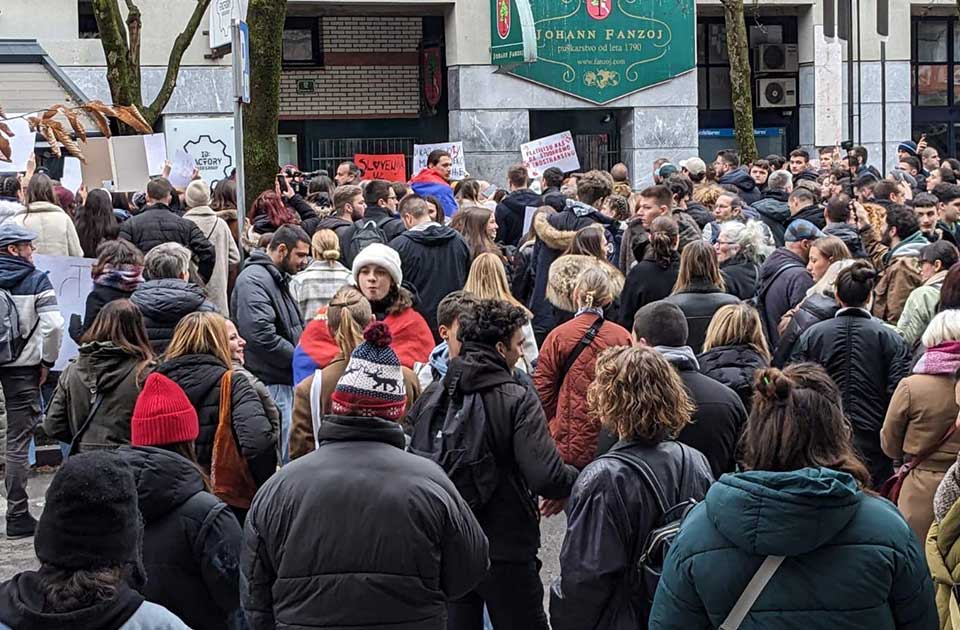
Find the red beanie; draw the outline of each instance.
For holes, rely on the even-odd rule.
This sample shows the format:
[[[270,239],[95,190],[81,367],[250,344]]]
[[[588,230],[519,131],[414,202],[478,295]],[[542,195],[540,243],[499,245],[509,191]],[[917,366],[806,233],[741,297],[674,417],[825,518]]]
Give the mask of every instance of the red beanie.
[[[135,446],[157,446],[194,441],[199,435],[199,425],[197,413],[184,392],[175,382],[162,374],[152,373],[148,377],[135,405],[131,426],[131,444]]]

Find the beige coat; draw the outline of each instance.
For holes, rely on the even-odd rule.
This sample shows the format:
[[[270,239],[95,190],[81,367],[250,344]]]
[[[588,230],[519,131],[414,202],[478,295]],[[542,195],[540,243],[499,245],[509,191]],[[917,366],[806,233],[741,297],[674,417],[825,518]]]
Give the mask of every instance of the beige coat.
[[[216,257],[214,269],[210,279],[206,286],[206,292],[208,297],[225,317],[229,317],[228,274],[229,266],[238,264],[240,260],[239,255],[239,250],[228,225],[208,206],[198,206],[187,211],[183,216],[196,224],[215,249]]]
[[[36,246],[36,254],[42,255],[83,257],[84,255],[73,220],[62,208],[51,203],[39,201],[29,204],[26,211],[12,216],[9,220],[22,226],[35,233],[39,236],[34,242]]]
[[[958,408],[955,397],[955,384],[952,375],[914,374],[900,382],[891,400],[881,432],[881,446],[886,455],[896,461],[903,460],[905,455],[916,455],[939,441],[950,425],[957,420]],[[925,540],[933,518],[933,498],[939,484],[948,468],[957,460],[957,454],[960,449],[960,432],[956,432],[948,442],[911,472],[904,482],[898,501],[898,507],[919,540]]]

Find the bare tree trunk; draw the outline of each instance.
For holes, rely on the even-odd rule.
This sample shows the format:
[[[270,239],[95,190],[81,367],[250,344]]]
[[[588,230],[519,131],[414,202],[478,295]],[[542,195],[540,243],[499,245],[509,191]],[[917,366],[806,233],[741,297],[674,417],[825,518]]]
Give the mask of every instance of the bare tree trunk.
[[[248,11],[249,45],[251,68],[251,102],[243,107],[245,193],[247,206],[265,190],[272,190],[278,169],[278,155],[277,140],[280,99],[280,83],[282,64],[282,44],[283,30],[286,13],[286,0],[250,0]]]
[[[748,39],[746,31],[743,0],[720,0],[723,6],[726,29],[726,38],[730,68],[732,106],[734,115],[735,138],[741,163],[748,164],[756,159],[758,154],[754,133],[753,104]]]

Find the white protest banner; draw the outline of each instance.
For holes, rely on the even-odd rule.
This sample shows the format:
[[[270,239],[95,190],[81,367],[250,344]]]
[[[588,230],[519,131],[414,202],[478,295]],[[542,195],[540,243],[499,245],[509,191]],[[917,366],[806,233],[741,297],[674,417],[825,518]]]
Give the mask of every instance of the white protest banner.
[[[167,158],[173,160],[178,150],[184,151],[193,157],[200,176],[212,187],[218,181],[229,177],[236,166],[235,157],[235,143],[232,116],[186,117],[166,116],[164,122]]]
[[[192,181],[193,171],[195,167],[195,160],[191,155],[182,149],[178,149],[175,153],[170,174],[168,180],[176,188],[182,190],[186,189],[187,185]]]
[[[166,158],[166,148],[165,137],[162,132],[143,136],[143,140],[145,148],[148,175],[153,176],[157,176],[161,174]]]
[[[36,133],[30,130],[28,120],[21,118],[12,118],[15,114],[11,114],[11,118],[4,121],[14,134],[9,140],[12,151],[10,163],[0,161],[0,172],[22,172],[26,170],[29,157],[34,152]]]
[[[76,192],[82,184],[81,164],[78,158],[72,157],[65,157],[64,159],[62,175],[60,179],[61,186],[72,192]]]
[[[47,273],[56,294],[59,308],[64,321],[63,339],[58,359],[53,369],[61,372],[70,360],[78,355],[78,347],[69,334],[70,318],[75,314],[82,318],[85,312],[87,295],[94,289],[90,270],[96,259],[88,258],[34,255],[34,264],[37,269]]]
[[[414,176],[427,166],[427,159],[430,153],[435,150],[440,149],[447,151],[451,155],[452,165],[450,176],[450,180],[463,180],[466,176],[466,172],[462,142],[458,141],[456,142],[438,143],[432,144],[414,145],[414,150],[412,172]]]
[[[548,167],[556,167],[565,172],[578,171],[580,166],[572,135],[568,130],[557,134],[537,139],[521,145],[522,162],[526,165],[530,178],[539,178]]]

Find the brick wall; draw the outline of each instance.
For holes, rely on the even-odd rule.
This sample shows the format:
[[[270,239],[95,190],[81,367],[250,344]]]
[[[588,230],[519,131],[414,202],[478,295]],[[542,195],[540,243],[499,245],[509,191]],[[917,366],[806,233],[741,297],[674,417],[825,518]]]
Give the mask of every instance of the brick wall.
[[[280,90],[281,98],[280,113],[281,118],[381,118],[418,116],[420,100],[420,84],[417,52],[421,37],[421,19],[417,17],[322,17],[321,22],[325,66],[312,68],[288,68],[282,72]],[[314,93],[298,93],[298,80],[313,80]]]

